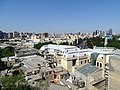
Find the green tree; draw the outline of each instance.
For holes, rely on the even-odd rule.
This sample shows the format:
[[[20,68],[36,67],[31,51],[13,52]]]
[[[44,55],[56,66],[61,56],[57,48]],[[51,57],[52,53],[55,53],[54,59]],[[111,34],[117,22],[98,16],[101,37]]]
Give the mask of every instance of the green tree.
[[[88,39],[87,40],[87,44],[89,48],[93,48],[93,46],[102,47],[104,47],[104,40],[106,40],[98,37],[94,38],[96,37]],[[120,37],[120,36],[113,36],[113,39],[108,40],[107,48],[108,47],[114,47],[115,48],[120,49],[120,40],[118,40]]]
[[[20,73],[19,75],[7,76],[3,76],[0,78],[0,82],[1,84],[3,89],[1,90],[17,90],[16,87],[19,82],[25,82],[24,78]]]
[[[1,60],[2,54],[2,49],[0,47],[0,71],[4,69],[5,69],[5,65],[4,64]]]
[[[48,81],[44,80],[41,80],[37,82],[35,86],[32,86],[25,80],[23,75],[21,74],[17,75],[7,76],[2,76],[0,79],[0,83],[2,86],[2,90],[47,90],[49,86],[49,85]]]
[[[106,46],[110,47],[114,47],[118,49],[120,49],[120,41],[115,39],[116,40],[108,40],[108,45]]]
[[[1,57],[5,57],[14,56],[15,55],[14,50],[14,48],[9,46],[7,47],[6,47],[0,50],[3,51],[1,53]]]
[[[66,41],[67,42],[62,42],[58,44],[60,45],[68,45],[70,44]]]
[[[88,48],[93,48],[93,46],[102,47],[104,46],[104,39],[98,37],[94,38],[96,37],[92,38],[87,38],[87,42]]]
[[[44,45],[51,44],[55,44],[57,43],[53,43],[51,40],[50,42],[40,43],[42,42],[39,43],[34,45],[34,48],[39,49]]]

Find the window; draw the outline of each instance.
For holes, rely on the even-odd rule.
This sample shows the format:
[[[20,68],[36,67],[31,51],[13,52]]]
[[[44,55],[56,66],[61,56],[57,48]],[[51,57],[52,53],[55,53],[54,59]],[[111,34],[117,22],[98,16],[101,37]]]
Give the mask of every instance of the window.
[[[59,60],[59,64],[61,64],[61,60]]]
[[[73,76],[72,79],[75,80],[77,78]]]
[[[75,57],[75,55],[72,56]]]
[[[12,65],[12,63],[9,64]]]
[[[100,63],[100,67],[102,67],[102,63]]]
[[[77,77],[74,77],[74,81],[76,78]]]
[[[82,65],[82,60],[81,63]]]
[[[99,63],[97,61],[97,66],[99,66]]]
[[[52,74],[51,70],[49,73],[50,74]]]
[[[86,64],[86,59],[85,62]]]
[[[74,77],[71,78],[74,79]]]
[[[76,64],[76,59],[74,60],[72,60],[72,66],[75,66]]]
[[[88,62],[89,64],[89,59]]]

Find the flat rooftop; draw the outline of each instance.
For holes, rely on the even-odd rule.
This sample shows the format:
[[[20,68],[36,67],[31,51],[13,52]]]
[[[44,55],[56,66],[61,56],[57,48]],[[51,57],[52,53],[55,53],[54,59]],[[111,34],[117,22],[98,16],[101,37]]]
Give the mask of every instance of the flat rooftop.
[[[47,65],[46,61],[43,57],[37,56],[32,56],[34,57],[23,58],[22,64],[23,63],[25,68],[29,71],[34,70],[36,68],[42,67],[40,68],[44,71],[51,71],[52,69]]]
[[[64,45],[60,45],[48,44],[49,45],[45,45],[40,48],[40,50],[44,50],[45,48],[49,48],[59,50],[63,50],[76,49],[80,49],[78,47],[74,46]]]
[[[41,66],[46,66],[46,61],[43,57],[37,56],[32,56],[34,57],[23,58],[23,62],[21,62],[25,64],[30,68],[32,68],[38,66],[39,63]]]

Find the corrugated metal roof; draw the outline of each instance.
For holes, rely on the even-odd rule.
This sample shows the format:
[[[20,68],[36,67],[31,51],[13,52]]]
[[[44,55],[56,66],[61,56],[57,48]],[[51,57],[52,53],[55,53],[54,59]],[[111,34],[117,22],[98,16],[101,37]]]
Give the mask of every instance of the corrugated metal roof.
[[[82,66],[77,69],[78,72],[83,74],[86,75],[91,73],[99,69],[98,67],[90,65],[91,64],[87,64],[83,66]]]

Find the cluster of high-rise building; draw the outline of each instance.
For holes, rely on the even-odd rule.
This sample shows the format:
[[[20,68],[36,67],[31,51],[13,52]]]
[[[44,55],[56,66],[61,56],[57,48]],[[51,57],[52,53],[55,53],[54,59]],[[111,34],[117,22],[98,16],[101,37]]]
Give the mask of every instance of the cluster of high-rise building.
[[[0,31],[0,39],[3,39],[7,37],[7,33]]]
[[[41,42],[47,42],[51,41],[55,43],[68,42],[70,44],[74,44],[72,43],[76,41],[77,43],[78,41],[78,39],[82,39],[92,37],[92,34],[82,33],[78,32],[80,33],[65,33],[61,34],[51,33],[45,33],[47,32],[43,33],[36,33],[38,34],[34,33],[30,33],[26,32],[28,33],[21,32],[21,33],[16,31],[12,32],[8,32],[8,33],[0,31],[0,39],[20,39],[18,40],[22,39],[27,40],[31,40],[31,41],[36,43]]]
[[[96,29],[92,34],[84,33],[79,33],[81,32],[75,33],[66,33],[62,34],[50,33],[38,33],[38,34],[25,32],[21,32],[21,33],[16,31],[12,32],[7,32],[9,33],[0,31],[0,39],[7,39],[22,38],[26,38],[31,39],[36,41],[40,41],[40,39],[43,40],[48,40],[46,39],[51,40],[60,39],[64,40],[71,39],[73,39],[71,40],[79,38],[83,39],[87,37],[89,38],[90,37],[98,37],[111,36],[112,34],[112,29],[107,30],[106,32],[101,30]]]
[[[26,32],[16,32],[18,31],[10,32],[6,32],[0,31],[0,39],[32,39],[30,38],[36,39],[47,38],[49,34],[47,33],[42,33],[38,34]]]
[[[106,32],[101,30],[95,29],[97,30],[93,31],[93,37],[105,37],[105,36],[109,37],[113,35],[112,30],[112,29],[107,30]]]
[[[11,39],[20,38],[27,37],[27,36],[31,34],[29,33],[20,33],[16,31],[12,32],[4,32],[0,31],[0,39]]]

